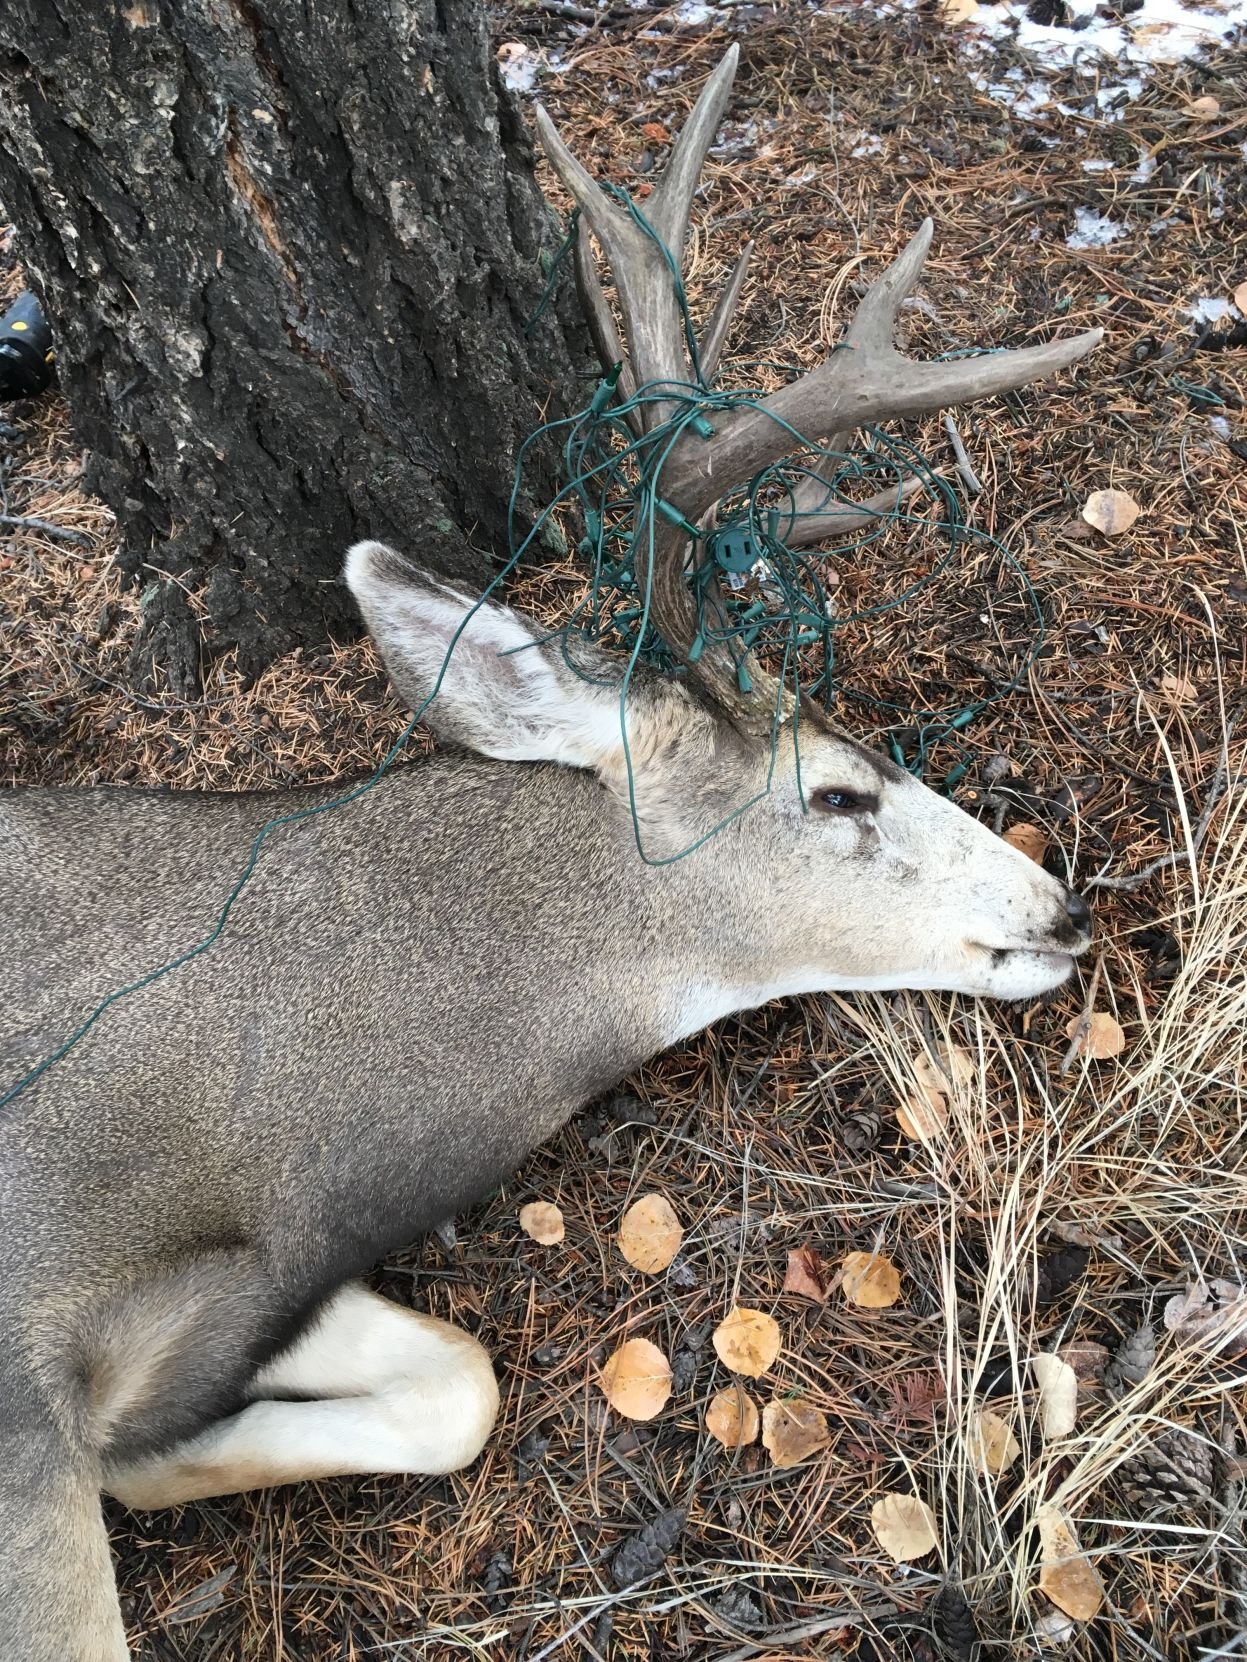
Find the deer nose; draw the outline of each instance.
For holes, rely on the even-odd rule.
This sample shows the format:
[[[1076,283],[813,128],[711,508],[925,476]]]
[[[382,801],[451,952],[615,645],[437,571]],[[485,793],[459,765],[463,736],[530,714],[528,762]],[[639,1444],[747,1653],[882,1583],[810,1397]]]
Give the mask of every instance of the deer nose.
[[[1068,890],[1065,905],[1066,914],[1072,924],[1081,934],[1090,935],[1092,927],[1092,914],[1089,906],[1083,897],[1074,891]]]

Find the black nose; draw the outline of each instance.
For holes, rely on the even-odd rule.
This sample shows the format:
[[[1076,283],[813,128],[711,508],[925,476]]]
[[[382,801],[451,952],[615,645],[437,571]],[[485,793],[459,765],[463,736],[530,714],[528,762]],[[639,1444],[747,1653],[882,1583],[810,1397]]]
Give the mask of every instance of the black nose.
[[[1073,925],[1082,933],[1089,934],[1092,926],[1092,914],[1087,902],[1077,893],[1071,890],[1067,894],[1065,906],[1066,913]]]

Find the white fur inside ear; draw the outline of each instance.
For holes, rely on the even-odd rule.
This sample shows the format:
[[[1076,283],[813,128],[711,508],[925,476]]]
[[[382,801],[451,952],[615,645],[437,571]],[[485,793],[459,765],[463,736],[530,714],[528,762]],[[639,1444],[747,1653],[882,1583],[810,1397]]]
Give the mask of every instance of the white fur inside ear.
[[[563,663],[559,643],[542,644],[511,609],[488,601],[478,605],[452,588],[409,570],[395,553],[378,543],[360,543],[348,552],[345,575],[395,683],[415,709],[432,696],[426,715],[432,727],[492,758],[519,761],[541,760],[600,771],[622,748],[618,694],[582,679]]]

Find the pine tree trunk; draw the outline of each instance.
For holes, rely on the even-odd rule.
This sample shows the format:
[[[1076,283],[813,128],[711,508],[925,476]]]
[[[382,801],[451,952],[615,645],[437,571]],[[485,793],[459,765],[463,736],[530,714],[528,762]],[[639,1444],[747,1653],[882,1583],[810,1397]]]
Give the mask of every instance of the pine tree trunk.
[[[0,197],[19,232],[19,251],[56,331],[60,374],[97,491],[119,515],[126,573],[143,584],[147,628],[135,678],[157,668],[184,690],[225,650],[250,674],[283,650],[358,627],[348,596],[337,580],[346,546],[365,534],[386,540],[451,576],[478,582],[504,547],[515,451],[527,433],[570,400],[577,343],[550,312],[525,336],[542,291],[554,227],[533,180],[528,138],[492,66],[484,17],[476,0],[5,0],[0,9]]]

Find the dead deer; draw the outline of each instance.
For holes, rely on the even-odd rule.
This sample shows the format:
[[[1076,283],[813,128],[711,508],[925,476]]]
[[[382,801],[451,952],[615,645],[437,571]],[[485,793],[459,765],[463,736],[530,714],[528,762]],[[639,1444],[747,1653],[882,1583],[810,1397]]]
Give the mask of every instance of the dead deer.
[[[768,785],[776,688],[757,670],[751,697],[721,653],[707,652],[679,678],[643,677],[626,712],[638,816],[655,855],[686,848],[752,796],[759,800],[684,859],[640,859],[629,806],[616,690],[577,677],[519,614],[454,593],[374,542],[351,549],[344,573],[397,688],[417,709],[428,698],[463,622],[429,716],[447,746],[421,763],[394,769],[349,808],[288,825],[268,846],[233,920],[212,950],[118,1002],[68,1052],[10,1100],[0,1120],[0,1625],[6,1662],[119,1662],[129,1655],[99,1502],[101,1489],[140,1509],[335,1474],[446,1473],[473,1461],[493,1426],[499,1397],[489,1356],[467,1333],[376,1296],[358,1280],[375,1261],[479,1198],[581,1105],[652,1055],[732,1011],[815,989],[933,988],[1016,1001],[1061,985],[1090,938],[1089,909],[1070,889],[911,776],[811,715],[800,724],[801,781],[785,744]],[[0,799],[5,1083],[43,1059],[100,999],[212,926],[223,883],[264,821],[334,793],[153,795],[122,789],[13,790]],[[1058,371],[1091,350],[1099,334],[942,365],[906,361],[890,342],[898,305],[916,280],[931,233],[928,225],[866,294],[843,351],[757,408],[718,413],[713,436],[679,443],[663,476],[666,494],[690,520],[790,447],[790,428],[824,435],[982,397]],[[659,249],[593,183],[539,112],[544,145],[610,262],[621,303],[630,386],[690,380],[681,317]],[[682,251],[697,177],[733,81],[735,47],[706,86],[646,211],[668,248]],[[655,621],[674,649],[687,655],[695,627],[682,531],[663,525],[651,569]],[[606,363],[625,357],[583,238],[580,274]],[[738,270],[703,342],[703,365],[715,364],[740,285]],[[848,528],[854,510],[837,508],[788,528],[808,541]]]

